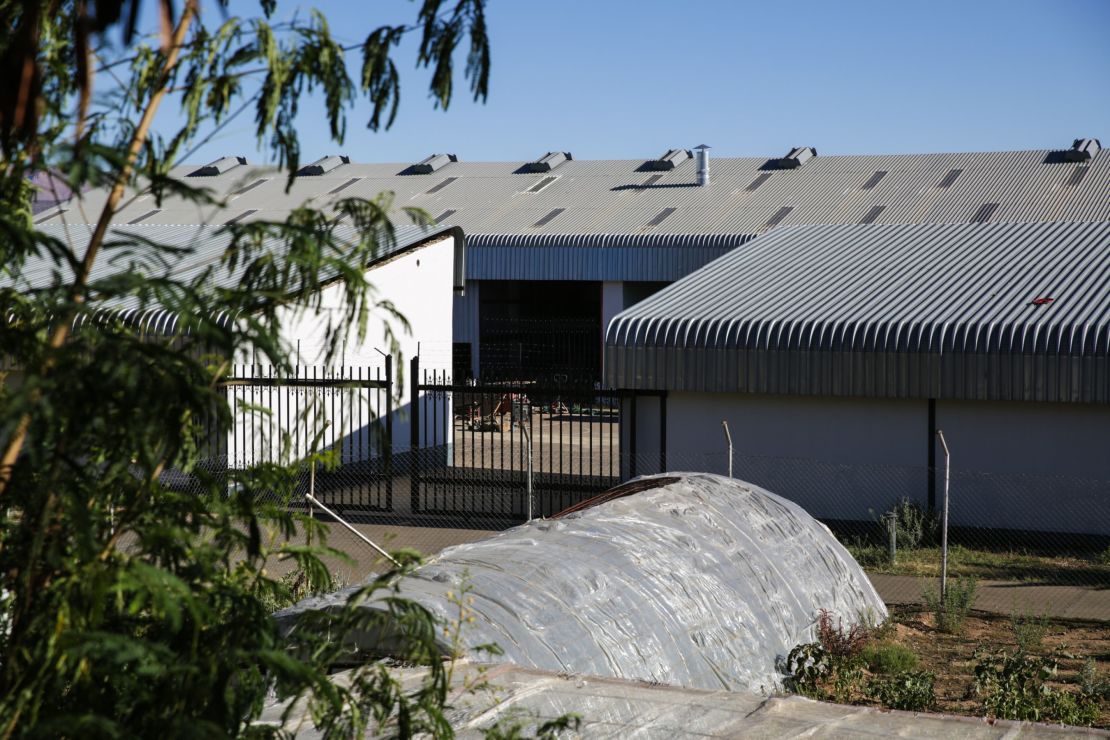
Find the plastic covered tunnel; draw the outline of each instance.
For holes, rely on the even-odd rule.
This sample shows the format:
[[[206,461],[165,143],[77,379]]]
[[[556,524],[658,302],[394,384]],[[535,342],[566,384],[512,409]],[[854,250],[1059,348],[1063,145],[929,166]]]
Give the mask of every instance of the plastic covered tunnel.
[[[449,623],[458,616],[457,595],[466,583],[475,619],[461,633],[466,646],[496,643],[504,653],[493,660],[554,671],[642,680],[689,687],[772,691],[782,680],[777,666],[794,645],[812,640],[818,609],[827,609],[852,622],[866,615],[877,620],[886,616],[885,607],[861,569],[828,530],[797,505],[753,485],[715,475],[684,473],[639,478],[616,492],[636,492],[552,519],[521,525],[485,540],[447,549],[400,583],[400,593],[422,604]],[[293,628],[297,613],[345,602],[352,589],[304,601],[277,616],[285,628]]]

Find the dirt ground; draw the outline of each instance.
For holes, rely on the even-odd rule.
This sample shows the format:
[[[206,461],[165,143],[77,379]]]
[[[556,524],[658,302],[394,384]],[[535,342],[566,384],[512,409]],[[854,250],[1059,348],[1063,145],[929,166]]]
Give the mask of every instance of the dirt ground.
[[[968,617],[963,635],[955,636],[935,630],[932,614],[907,607],[892,609],[895,633],[890,639],[912,649],[920,659],[920,668],[933,672],[936,676],[935,690],[938,703],[936,711],[976,716],[982,715],[981,707],[972,689],[976,661],[973,656],[977,646],[1014,649],[1016,645],[1011,617],[977,613]],[[1058,679],[1054,684],[1076,690],[1080,669],[1086,657],[1094,659],[1103,678],[1110,674],[1110,624],[1103,622],[1064,621],[1050,621],[1040,649],[1031,652],[1038,655],[1055,655],[1059,665]],[[1098,727],[1110,727],[1110,705],[1104,701]]]

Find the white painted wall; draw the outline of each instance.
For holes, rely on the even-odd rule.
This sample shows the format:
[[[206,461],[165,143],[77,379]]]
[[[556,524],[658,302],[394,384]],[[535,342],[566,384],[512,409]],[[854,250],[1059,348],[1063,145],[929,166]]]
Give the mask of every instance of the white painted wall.
[[[422,373],[451,373],[454,238],[446,234],[442,239],[405,252],[368,270],[367,278],[374,287],[376,303],[390,303],[409,323],[408,331],[382,308],[371,310],[365,338],[359,339],[357,325],[345,325],[341,308],[345,291],[340,284],[323,289],[323,304],[319,313],[297,316],[291,308],[286,314],[283,335],[298,352],[301,365],[322,365],[326,359],[324,354],[325,336],[330,327],[341,327],[344,336],[342,349],[329,367],[361,367],[366,378],[384,372],[385,358],[380,352],[390,352],[385,325],[387,321],[399,343],[399,352],[393,356],[394,390],[402,395],[399,403],[395,402],[392,418],[393,450],[400,453],[410,448],[411,359],[419,354]],[[233,438],[229,438],[229,450],[240,450],[237,463],[246,464],[266,459],[276,451],[280,436],[274,426],[288,428],[287,420],[304,413],[317,420],[327,419],[330,423],[324,444],[339,444],[342,439],[368,440],[364,423],[384,412],[384,395],[370,390],[357,395],[347,391],[307,390],[295,396],[298,400],[296,407],[283,409],[282,421],[247,411],[239,413]],[[272,395],[260,387],[238,391],[241,398],[251,403],[266,407]],[[445,423],[443,429],[421,429],[422,440],[450,441],[451,428]],[[310,440],[302,440],[291,449],[294,456],[302,456],[311,449]]]
[[[734,447],[734,474],[797,502],[820,518],[868,520],[905,495],[925,503],[927,487],[927,403],[923,401],[895,401],[671,392],[667,401],[667,464],[671,471],[691,470],[727,473],[727,448],[721,421],[728,420]],[[658,401],[643,397],[637,413],[639,473],[653,472],[650,426],[658,427]]]
[[[601,355],[604,359],[604,348],[605,332],[612,318],[624,309],[624,283],[616,281],[606,281],[601,283],[601,340],[602,344]],[[604,377],[604,368],[602,373]]]
[[[925,504],[928,496],[928,401],[759,396],[671,392],[667,402],[667,469],[727,472],[727,456],[721,420],[728,419],[734,441],[735,475],[793,500],[820,518],[870,520],[904,495]],[[940,401],[936,409],[936,426],[944,431],[953,455],[950,522],[955,526],[1110,535],[1110,407],[1090,405]],[[657,472],[658,404],[654,398],[640,398],[637,416],[637,474]],[[943,459],[938,445],[937,502],[942,495]],[[621,443],[630,445],[625,432]]]
[[[952,451],[951,518],[954,523],[975,526],[1100,534],[1110,534],[1106,527],[1110,519],[1110,406],[1034,403],[986,403],[939,401],[937,405],[937,427],[943,431]],[[938,469],[943,461],[938,448]]]

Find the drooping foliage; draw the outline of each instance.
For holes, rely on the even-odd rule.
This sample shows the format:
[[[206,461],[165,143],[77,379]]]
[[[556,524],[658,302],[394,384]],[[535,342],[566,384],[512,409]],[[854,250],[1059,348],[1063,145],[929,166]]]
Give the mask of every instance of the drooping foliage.
[[[277,728],[252,725],[269,691],[305,699],[321,728],[357,735],[367,723],[389,722],[390,732],[444,734],[445,673],[434,657],[434,624],[427,611],[393,600],[389,616],[401,659],[431,665],[426,683],[406,694],[372,661],[346,689],[326,680],[327,668],[342,654],[344,629],[370,629],[354,611],[326,615],[291,648],[277,632],[269,611],[291,595],[288,581],[271,577],[265,566],[277,559],[296,560],[301,589],[328,588],[321,527],[285,506],[306,459],[222,472],[202,466],[204,435],[233,416],[221,387],[233,358],[247,352],[284,371],[291,367],[292,350],[282,342],[281,323],[320,310],[318,289],[326,279],[343,283],[344,310],[328,313],[326,339],[334,351],[347,325],[366,332],[379,317],[404,327],[359,269],[392,241],[391,196],[343,199],[326,210],[299,208],[282,221],[229,224],[230,243],[218,260],[184,276],[173,268],[189,251],[112,230],[119,211],[134,198],[180,197],[217,208],[221,199],[200,185],[170,177],[170,171],[231,122],[252,115],[258,141],[292,182],[300,161],[297,104],[322,103],[331,138],[342,143],[355,102],[371,101],[370,129],[390,126],[396,116],[403,38],[415,36],[416,64],[429,68],[434,104],[446,108],[460,73],[477,101],[486,97],[490,63],[482,0],[421,0],[411,25],[361,28],[362,42],[348,48],[334,38],[323,13],[285,12],[274,0],[261,0],[251,15],[235,16],[226,2],[203,5],[197,0],[0,0],[0,67],[8,83],[0,87],[0,491],[0,737],[276,735]],[[62,221],[93,224],[66,240],[37,231],[31,219],[32,176],[37,172],[76,194]],[[144,335],[113,306],[176,312],[184,329],[171,336]],[[162,128],[166,108],[181,111],[175,131]],[[341,238],[335,225],[341,216],[360,236]],[[294,529],[309,535],[307,547],[286,544]],[[191,481],[188,490],[166,484],[170,471]],[[370,589],[390,589],[387,577]]]

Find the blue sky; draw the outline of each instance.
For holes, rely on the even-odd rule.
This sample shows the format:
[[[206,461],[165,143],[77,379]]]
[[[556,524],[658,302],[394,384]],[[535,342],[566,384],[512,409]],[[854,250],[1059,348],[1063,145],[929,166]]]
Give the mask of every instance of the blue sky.
[[[1110,0],[869,0],[748,2],[741,0],[489,0],[493,69],[488,104],[471,103],[461,79],[449,111],[434,110],[426,94],[427,73],[415,69],[415,52],[410,44],[398,53],[402,77],[402,109],[392,131],[374,134],[365,129],[367,106],[355,109],[344,146],[332,145],[310,102],[300,120],[304,161],[329,153],[344,153],[359,161],[416,161],[433,152],[452,152],[467,160],[530,160],[552,149],[571,151],[576,158],[647,158],[671,148],[710,144],[717,156],[777,155],[800,145],[815,146],[821,154],[898,153],[1067,147],[1075,136],[1095,136],[1110,145]],[[416,4],[396,0],[320,3],[340,39],[355,44],[377,24],[415,17]],[[190,159],[197,162],[237,153],[261,161],[246,115]],[[281,4],[280,16],[311,5]]]

